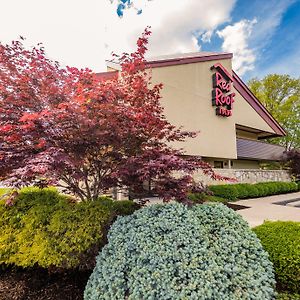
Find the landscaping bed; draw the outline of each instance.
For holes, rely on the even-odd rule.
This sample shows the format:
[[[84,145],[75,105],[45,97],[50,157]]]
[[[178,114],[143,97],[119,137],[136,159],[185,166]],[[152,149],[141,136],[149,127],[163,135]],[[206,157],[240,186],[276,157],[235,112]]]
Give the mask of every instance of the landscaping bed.
[[[245,206],[232,203],[224,203],[226,206],[234,210],[235,211],[236,211],[249,208],[250,207]]]
[[[70,271],[59,274],[48,274],[47,270],[39,268],[31,269],[7,270],[0,273],[0,300],[82,300],[85,287],[91,272],[74,271]],[[279,294],[276,299],[279,300],[300,300],[300,294],[284,292]]]
[[[13,270],[9,269],[0,273],[0,300],[76,300],[83,300],[83,292],[87,281],[90,275],[91,271],[87,272],[79,271],[70,271],[62,273],[48,274],[47,269],[37,268],[33,269],[15,269]]]
[[[206,252],[215,253],[215,258],[219,265],[216,270],[208,268],[215,271],[217,277],[224,272],[229,274],[215,282],[206,281],[211,287],[209,293],[203,285],[203,292],[188,285],[192,293],[197,293],[201,296],[221,292],[219,282],[225,287],[223,278],[232,278],[227,282],[229,294],[236,283],[237,274],[244,275],[241,279],[246,288],[251,277],[247,272],[235,273],[234,268],[241,260],[244,267],[244,254],[238,258],[243,251],[253,251],[251,247],[247,250],[249,243],[258,247],[257,253],[263,253],[260,244],[241,217],[223,205],[210,203],[188,207],[177,204],[150,207],[134,212],[140,207],[130,201],[113,201],[108,198],[101,198],[95,202],[76,203],[70,197],[60,194],[54,189],[44,189],[29,188],[19,191],[19,196],[11,201],[0,200],[0,224],[1,228],[0,241],[0,300],[72,300],[83,299],[84,291],[95,264],[96,255],[109,247],[107,243],[107,230],[110,232],[108,240],[114,241],[111,247],[117,247],[117,251],[106,251],[104,257],[110,266],[104,270],[110,270],[114,266],[116,273],[110,275],[109,283],[118,283],[117,277],[122,276],[118,269],[123,270],[123,253],[127,257],[125,263],[128,268],[135,254],[137,259],[147,251],[151,252],[154,260],[169,257],[161,265],[172,269],[178,278],[177,282],[183,282],[181,276],[187,266],[185,256],[198,255],[201,264],[191,265],[191,270],[187,270],[188,274],[195,272],[192,278],[202,284],[201,277],[207,278],[202,267],[204,262],[208,265],[212,262],[207,259]],[[270,222],[254,229],[270,259],[274,263],[277,287],[282,293],[277,296],[277,300],[299,300],[299,279],[297,275],[299,268],[299,223],[291,222]],[[222,197],[205,195],[203,201],[222,202]],[[164,293],[164,287],[160,290],[156,284],[157,276],[151,277],[152,271],[148,274],[157,288],[157,293]],[[246,207],[232,203],[224,203],[235,211]],[[257,289],[263,293],[270,293],[260,284],[256,281]],[[157,274],[165,278],[161,283],[166,283],[170,278],[167,273]],[[233,244],[242,249],[233,256]],[[131,215],[135,215],[114,221],[118,215]],[[255,260],[255,272],[261,256],[259,254]],[[262,274],[268,274],[273,282],[272,273],[261,270]],[[93,278],[90,284],[99,284]],[[138,273],[132,280],[143,275]],[[142,286],[146,293],[148,285]],[[176,261],[173,266],[169,261]],[[183,286],[182,293],[187,292]],[[174,253],[181,256],[173,257]],[[137,265],[132,261],[132,267]],[[160,246],[154,251],[156,245]],[[158,257],[153,254],[160,253]],[[143,259],[147,259],[148,253]],[[219,261],[221,258],[225,263]],[[143,268],[148,266],[147,262]],[[241,299],[234,297],[230,299]]]

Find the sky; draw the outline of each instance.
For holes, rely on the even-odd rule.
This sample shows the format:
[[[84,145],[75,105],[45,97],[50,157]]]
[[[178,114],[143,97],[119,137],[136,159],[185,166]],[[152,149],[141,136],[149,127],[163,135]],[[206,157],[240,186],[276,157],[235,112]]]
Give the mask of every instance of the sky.
[[[112,52],[118,53],[134,51],[136,45],[136,41],[146,26],[151,26],[152,35],[150,39],[148,56],[152,56],[199,51],[233,52],[233,69],[245,80],[255,77],[261,78],[267,74],[273,73],[288,74],[295,77],[300,77],[300,0],[149,0],[131,0],[133,6],[124,10],[120,13],[117,9],[121,0],[1,0],[0,37],[1,43],[7,43],[21,36],[26,38],[26,46],[33,46],[39,42],[43,43],[48,56],[62,64],[82,68],[88,67],[97,72],[105,71],[105,59],[110,59]]]

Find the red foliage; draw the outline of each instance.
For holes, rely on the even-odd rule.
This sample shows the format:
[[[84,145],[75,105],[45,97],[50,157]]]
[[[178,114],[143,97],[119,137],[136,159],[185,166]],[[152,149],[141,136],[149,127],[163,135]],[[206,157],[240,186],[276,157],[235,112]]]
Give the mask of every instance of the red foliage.
[[[150,85],[151,78],[145,67],[144,56],[150,32],[147,28],[137,43],[137,51],[131,54],[125,54],[118,58],[122,69],[117,79],[103,81],[98,79],[96,75],[88,69],[80,70],[73,68],[61,68],[58,63],[47,58],[42,47],[26,50],[20,41],[15,41],[10,45],[0,45],[0,153],[1,175],[9,184],[18,186],[41,182],[62,186],[83,200],[96,198],[102,193],[115,186],[126,186],[134,193],[139,193],[143,182],[150,180],[154,183],[154,192],[166,200],[175,197],[182,201],[186,200],[186,191],[195,187],[192,177],[192,173],[201,169],[211,177],[218,178],[209,165],[194,157],[185,158],[182,151],[172,149],[168,143],[174,141],[183,141],[188,137],[194,137],[196,133],[182,131],[169,123],[163,114],[163,109],[160,104],[160,93],[162,85]],[[176,172],[183,175],[175,177]]]

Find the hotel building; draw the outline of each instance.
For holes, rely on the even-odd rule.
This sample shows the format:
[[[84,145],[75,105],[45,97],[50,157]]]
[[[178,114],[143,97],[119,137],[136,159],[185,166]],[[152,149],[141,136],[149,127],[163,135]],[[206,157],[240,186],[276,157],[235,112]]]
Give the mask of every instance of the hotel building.
[[[281,126],[253,94],[242,80],[232,69],[232,53],[225,53],[200,52],[170,56],[163,56],[148,60],[147,63],[152,73],[152,82],[157,83],[163,83],[162,96],[162,103],[167,119],[176,126],[182,126],[184,130],[199,131],[199,135],[195,138],[173,144],[174,147],[183,148],[186,154],[200,156],[214,167],[219,174],[234,177],[241,182],[275,181],[279,180],[284,181],[290,180],[287,172],[283,170],[262,170],[262,164],[281,160],[280,159],[285,148],[267,143],[266,139],[273,137],[280,137],[286,135],[285,131]],[[107,61],[107,72],[98,74],[106,79],[115,76],[120,69],[119,65],[111,61]],[[199,173],[199,179],[209,182]]]

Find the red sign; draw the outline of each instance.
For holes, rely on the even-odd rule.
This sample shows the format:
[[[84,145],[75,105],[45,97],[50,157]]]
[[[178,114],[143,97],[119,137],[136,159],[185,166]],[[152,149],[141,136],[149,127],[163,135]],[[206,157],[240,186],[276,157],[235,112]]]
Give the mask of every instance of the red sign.
[[[213,82],[212,101],[212,105],[216,107],[216,114],[220,116],[228,117],[232,115],[232,111],[234,100],[235,93],[231,93],[232,83],[232,78],[224,67],[220,64],[215,64],[212,68],[217,70],[215,74],[213,74]]]

